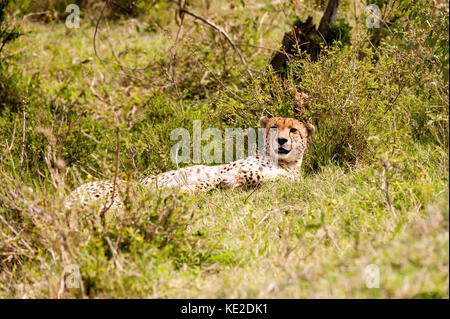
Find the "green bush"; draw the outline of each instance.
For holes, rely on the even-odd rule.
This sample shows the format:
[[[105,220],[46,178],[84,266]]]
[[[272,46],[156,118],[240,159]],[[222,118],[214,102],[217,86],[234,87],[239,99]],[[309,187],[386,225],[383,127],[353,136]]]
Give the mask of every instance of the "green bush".
[[[7,9],[9,2],[9,0],[1,0],[0,3],[0,53],[1,53],[6,44],[15,40],[22,34],[19,27],[13,27],[9,26],[6,15],[7,13]]]
[[[9,4],[9,0],[1,0],[0,3],[0,111],[7,105],[11,105],[16,108],[20,102],[19,89],[15,84],[16,77],[8,72],[8,60],[6,57],[2,57],[2,52],[8,43],[15,41],[19,36],[24,35],[19,26],[11,26],[7,18],[7,9]]]

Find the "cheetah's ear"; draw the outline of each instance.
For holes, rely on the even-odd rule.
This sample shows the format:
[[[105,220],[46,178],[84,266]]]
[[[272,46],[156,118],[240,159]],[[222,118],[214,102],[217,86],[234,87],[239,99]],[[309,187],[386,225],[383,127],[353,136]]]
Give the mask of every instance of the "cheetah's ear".
[[[307,129],[308,133],[308,138],[311,140],[315,133],[315,126],[309,123],[306,123],[305,125]]]
[[[268,122],[269,122],[269,118],[265,116],[264,116],[260,118],[259,123],[261,128],[265,128],[266,127]]]

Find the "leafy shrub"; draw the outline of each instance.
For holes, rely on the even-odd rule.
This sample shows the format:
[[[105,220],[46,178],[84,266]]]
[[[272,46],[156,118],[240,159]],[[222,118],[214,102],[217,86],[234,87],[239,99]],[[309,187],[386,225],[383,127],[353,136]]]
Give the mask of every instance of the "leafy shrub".
[[[9,4],[9,0],[0,0],[0,113],[7,107],[15,110],[19,109],[22,102],[21,95],[21,89],[17,86],[18,72],[10,72],[8,68],[9,64],[8,58],[2,56],[2,52],[6,45],[14,41],[23,34],[19,26],[11,26],[11,24],[7,18],[7,8]]]
[[[9,3],[9,0],[1,0],[0,3],[0,53],[1,53],[6,44],[13,41],[19,37],[22,33],[19,27],[15,26],[16,27],[10,27],[7,22],[6,19],[6,15],[7,7]]]

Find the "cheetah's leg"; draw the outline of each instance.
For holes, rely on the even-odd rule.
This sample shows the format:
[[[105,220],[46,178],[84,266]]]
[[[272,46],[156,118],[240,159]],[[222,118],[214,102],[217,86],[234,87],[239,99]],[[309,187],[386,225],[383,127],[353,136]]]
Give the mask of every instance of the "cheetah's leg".
[[[226,188],[233,188],[245,186],[257,186],[267,181],[282,177],[287,177],[293,180],[292,174],[283,169],[271,167],[267,168],[259,167],[251,167],[249,168],[242,168],[233,174],[224,174],[220,184],[221,187]]]
[[[225,188],[231,188],[231,189],[243,186],[256,186],[260,184],[260,183],[264,181],[264,176],[260,170],[254,169],[243,168],[233,173],[228,172],[221,177],[219,186]]]
[[[217,177],[218,178],[212,178],[207,180],[203,180],[198,183],[189,185],[187,184],[180,187],[180,189],[184,191],[195,192],[203,192],[216,188],[220,185],[221,181],[221,179]]]

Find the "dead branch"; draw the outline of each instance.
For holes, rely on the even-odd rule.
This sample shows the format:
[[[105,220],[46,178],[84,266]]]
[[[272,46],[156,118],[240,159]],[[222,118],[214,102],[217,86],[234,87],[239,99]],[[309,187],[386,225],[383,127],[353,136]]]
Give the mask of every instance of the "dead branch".
[[[104,61],[98,54],[96,46],[96,38],[98,31],[98,27],[103,17],[105,8],[108,4],[109,0],[106,0],[96,24],[93,39],[93,46],[95,55],[99,60],[102,64],[104,67]]]
[[[250,47],[254,48],[267,50],[269,51],[276,52],[288,55],[290,55],[284,51],[280,51],[280,50],[268,47],[255,45],[244,43],[236,43],[237,46],[243,46]]]
[[[19,176],[20,176],[23,169],[24,154],[25,146],[26,127],[26,115],[25,106],[25,102],[24,100],[22,104],[23,110],[23,115],[22,132],[22,139],[21,152],[20,163]]]
[[[110,204],[108,206],[104,207],[100,213],[100,217],[102,221],[103,222],[104,222],[104,218],[106,213],[112,206],[114,202],[115,195],[117,183],[118,170],[119,166],[120,145],[120,127],[117,127],[116,137],[117,141],[116,153],[115,168],[115,173],[113,181],[113,186]]]
[[[386,197],[386,201],[390,210],[395,218],[397,217],[395,210],[393,206],[393,203],[389,189],[390,185],[390,178],[392,166],[388,159],[382,159],[382,164],[384,169],[383,171],[384,183],[384,187],[380,187],[378,188],[384,192]]]
[[[6,141],[6,148],[3,156],[2,157],[2,166],[4,162],[9,155],[13,147],[15,138],[16,128],[17,118],[17,114],[14,120],[14,123],[13,128],[11,140],[10,144],[8,146],[8,141]]]
[[[180,12],[185,13],[201,21],[212,28],[221,33],[230,44],[238,55],[242,63],[245,67],[247,72],[253,80],[253,75],[250,68],[248,66],[244,57],[239,49],[235,43],[225,30],[219,26],[210,21],[205,18],[194,13],[186,9],[185,7],[179,6],[179,8]]]
[[[26,247],[30,252],[34,252],[34,251],[31,247],[20,235],[4,218],[0,213],[0,221],[8,227],[20,240]]]

